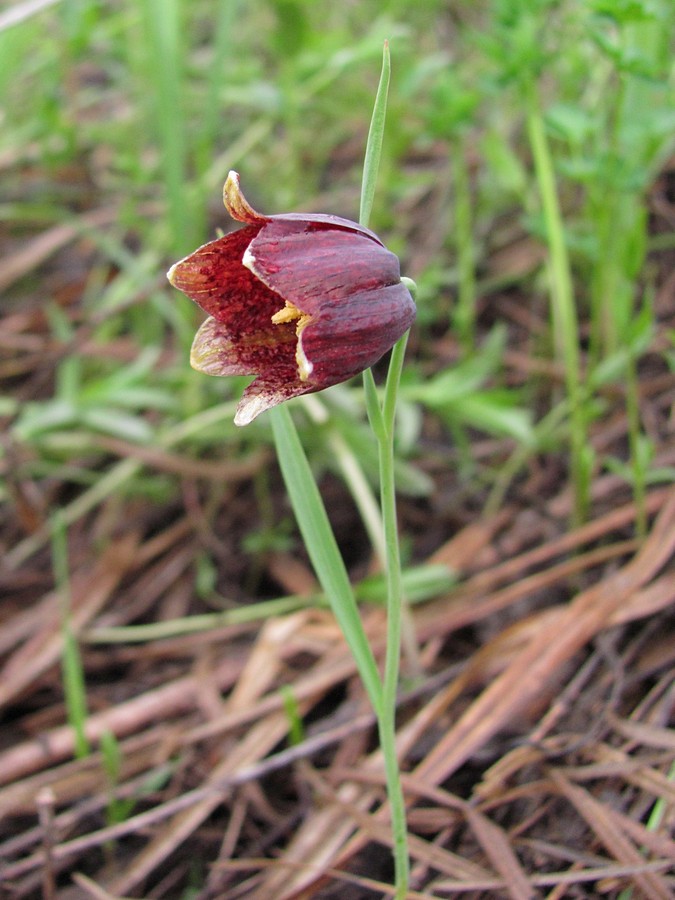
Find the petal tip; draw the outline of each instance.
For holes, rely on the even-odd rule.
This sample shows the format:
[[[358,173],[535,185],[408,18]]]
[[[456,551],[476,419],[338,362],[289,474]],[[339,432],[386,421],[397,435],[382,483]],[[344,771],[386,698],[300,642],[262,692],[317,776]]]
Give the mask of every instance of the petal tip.
[[[195,336],[191,347],[189,360],[192,368],[196,371],[210,375],[221,375],[223,369],[227,372],[227,364],[223,365],[219,351],[220,347],[218,339],[218,324],[214,318],[210,317],[202,323]]]
[[[242,260],[242,265],[246,268],[250,270],[254,275],[256,274],[255,267],[256,259],[254,255],[251,251],[249,245],[246,249],[243,255]]]
[[[249,424],[270,406],[269,402],[263,397],[253,396],[248,398],[244,397],[238,405],[234,418],[234,424],[240,427],[245,426]]]
[[[231,170],[228,175],[223,188],[223,201],[226,208],[231,217],[238,221],[253,224],[261,224],[267,221],[267,218],[256,211],[249,203],[241,190],[240,185],[239,175],[236,171]]]
[[[190,355],[189,361],[192,369],[203,374],[214,374],[211,370],[211,362],[212,364],[214,354],[205,352],[202,348],[195,349],[193,345]]]

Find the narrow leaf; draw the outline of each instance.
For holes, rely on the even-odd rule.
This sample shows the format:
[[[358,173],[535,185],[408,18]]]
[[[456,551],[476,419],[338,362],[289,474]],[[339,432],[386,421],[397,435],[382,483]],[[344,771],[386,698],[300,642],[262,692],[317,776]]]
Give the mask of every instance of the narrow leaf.
[[[384,41],[383,60],[381,74],[373,110],[368,137],[364,161],[359,222],[364,226],[368,225],[374,200],[377,176],[380,162],[386,115],[387,102],[391,68],[389,46],[388,41]]]
[[[288,409],[283,404],[269,411],[280,467],[303,539],[314,569],[352,653],[374,709],[380,710],[382,688],[375,660],[363,628],[349,578],[310,467]]]

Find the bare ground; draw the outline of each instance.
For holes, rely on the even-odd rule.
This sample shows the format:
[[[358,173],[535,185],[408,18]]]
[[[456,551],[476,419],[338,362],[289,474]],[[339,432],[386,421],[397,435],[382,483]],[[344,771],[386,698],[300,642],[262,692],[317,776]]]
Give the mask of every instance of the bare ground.
[[[30,451],[4,430],[4,472],[9,492],[1,512],[0,745],[0,896],[10,898],[194,897],[199,898],[362,898],[388,896],[391,874],[386,809],[372,714],[331,614],[312,605],[288,615],[133,643],[114,643],[112,628],[212,612],[195,592],[195,572],[205,548],[218,565],[217,591],[237,608],[268,597],[316,592],[301,547],[269,554],[253,580],[239,538],[257,527],[254,477],[269,468],[278,514],[289,514],[271,454],[262,450],[243,460],[190,458],[178,450],[143,447],[106,437],[77,464],[94,474],[89,485],[26,474]],[[401,500],[401,531],[412,539],[414,561],[447,563],[459,576],[456,588],[411,610],[418,654],[405,657],[398,734],[409,808],[414,897],[523,898],[669,898],[675,895],[675,737],[672,728],[675,693],[675,492],[666,482],[652,485],[640,511],[626,483],[617,474],[598,473],[592,484],[592,516],[582,527],[570,528],[571,494],[564,449],[532,460],[491,515],[483,514],[487,490],[467,479],[446,433],[431,419],[425,425],[417,463],[434,481],[430,498]],[[1,326],[3,392],[22,402],[51,395],[56,365],[71,349],[108,356],[123,365],[138,354],[130,337],[99,346],[78,302],[96,251],[74,228],[56,226],[31,234],[2,233],[2,281],[12,298]],[[662,357],[675,324],[675,250],[655,252],[658,328],[640,370],[642,421],[661,469],[675,464],[672,414],[675,385]],[[75,734],[67,723],[60,665],[64,647],[48,532],[50,510],[75,505],[68,533],[72,628],[80,644],[87,685],[91,754],[76,759]],[[507,376],[513,385],[532,377],[555,380],[560,374],[536,356],[537,337],[546,329],[545,310],[509,289],[482,298],[481,326],[500,319],[509,325]],[[351,502],[339,482],[327,475],[322,485],[341,545],[356,577],[368,572],[372,564]],[[125,496],[123,482],[98,503],[95,486],[125,465],[165,476],[173,486],[164,501]],[[614,386],[591,435],[597,454],[626,455],[625,397]],[[492,272],[529,271],[540,252],[526,236],[511,234],[488,260]],[[672,171],[653,188],[653,233],[674,230]],[[48,287],[75,329],[69,344],[52,338],[40,299]],[[499,466],[513,449],[505,442],[476,437],[470,453],[478,466]],[[410,347],[433,366],[451,363],[458,350],[444,333],[432,345]],[[299,743],[288,742],[289,716],[279,685],[289,685],[306,730]],[[420,216],[410,268],[417,271],[436,250]],[[377,654],[382,654],[383,612],[368,605],[363,616]],[[105,230],[112,211],[90,208],[80,215]],[[103,763],[112,734],[119,744],[119,770]]]

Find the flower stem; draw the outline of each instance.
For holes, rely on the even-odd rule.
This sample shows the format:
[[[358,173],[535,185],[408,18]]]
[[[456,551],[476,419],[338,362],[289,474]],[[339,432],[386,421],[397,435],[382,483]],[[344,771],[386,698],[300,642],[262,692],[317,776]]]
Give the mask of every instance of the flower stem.
[[[384,534],[387,589],[387,637],[384,674],[380,701],[375,707],[381,751],[383,755],[387,793],[390,806],[395,874],[395,900],[405,900],[409,882],[409,865],[406,812],[396,748],[396,705],[400,663],[403,608],[403,595],[396,507],[394,465],[394,425],[398,387],[407,340],[407,332],[392,349],[383,402],[380,404],[372,371],[364,370],[363,377],[367,413],[378,444],[381,508]],[[389,46],[385,41],[380,80],[374,106],[365,154],[359,220],[361,225],[368,226],[372,208],[382,146],[391,69]]]
[[[384,679],[380,681],[374,659],[361,624],[352,589],[317,487],[291,417],[285,406],[274,407],[270,412],[279,463],[304,541],[315,570],[352,652],[377,717],[380,745],[383,756],[388,799],[390,804],[395,872],[395,900],[405,900],[409,881],[406,812],[396,749],[396,705],[399,671],[403,596],[396,510],[393,438],[397,391],[407,338],[407,333],[393,348],[382,407],[378,406],[379,416],[376,430],[379,457],[381,501],[385,543],[387,592],[387,638]]]
[[[377,712],[380,743],[383,756],[388,797],[390,803],[396,890],[395,898],[405,898],[409,880],[409,863],[405,804],[396,749],[396,706],[399,676],[403,610],[404,606],[396,502],[394,464],[394,429],[397,393],[408,334],[406,333],[393,347],[382,407],[381,429],[375,429],[378,441],[381,505],[385,539],[387,596],[387,638],[381,707]]]
[[[570,409],[570,459],[574,496],[573,526],[585,521],[588,508],[588,482],[592,461],[588,448],[585,406],[583,402],[578,327],[571,273],[556,185],[553,163],[541,112],[536,85],[531,81],[526,87],[528,137],[533,156],[549,250],[549,273],[554,334],[559,343],[565,374],[566,391]]]

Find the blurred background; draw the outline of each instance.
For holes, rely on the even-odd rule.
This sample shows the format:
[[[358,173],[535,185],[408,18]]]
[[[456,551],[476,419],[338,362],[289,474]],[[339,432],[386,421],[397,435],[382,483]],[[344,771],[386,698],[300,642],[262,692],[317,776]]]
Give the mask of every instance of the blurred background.
[[[0,589],[0,708],[0,807],[8,823],[0,846],[13,896],[94,896],[76,873],[137,896],[282,896],[265,874],[245,893],[246,876],[208,868],[214,860],[278,855],[312,808],[307,786],[285,772],[178,828],[168,809],[145,830],[132,818],[214,778],[252,728],[270,724],[258,703],[313,671],[340,642],[319,597],[277,471],[266,416],[240,430],[231,421],[246,378],[208,379],[188,368],[189,347],[203,314],[165,281],[169,265],[232,226],[220,200],[228,169],[238,170],[246,197],[262,212],[314,211],[357,218],[363,156],[385,39],[391,44],[392,78],[382,163],[371,224],[418,285],[418,310],[402,384],[397,452],[402,547],[420,643],[410,679],[451,674],[528,617],[545,612],[608,578],[656,540],[662,551],[645,584],[668,563],[673,528],[667,500],[675,471],[673,428],[675,303],[675,9],[669,0],[348,0],[338,3],[304,0],[11,0],[0,5]],[[381,579],[358,501],[364,483],[376,492],[376,455],[358,379],[292,407],[357,590],[378,622]],[[633,688],[623,716],[672,683],[672,574],[619,633],[609,611],[550,675],[561,692],[572,669],[597,658],[592,639],[607,628]],[[330,717],[359,691],[347,672],[294,705],[245,762],[263,759],[309,716]],[[471,772],[445,787],[468,799],[487,768],[511,748],[496,740],[483,746]],[[74,850],[44,864],[39,848],[131,822],[126,831],[93,838],[86,858]],[[566,731],[583,735],[610,688],[601,679]],[[555,695],[551,686],[509,726],[526,735]],[[487,866],[483,852],[457,819],[446,842]],[[573,847],[579,832],[571,815],[563,836],[542,830],[537,837]],[[370,747],[358,742],[341,751],[340,765],[360,766]],[[561,865],[519,848],[524,873]],[[269,637],[291,611],[301,616],[292,640]],[[262,638],[273,643],[276,669],[253,666]],[[655,669],[633,671],[649,633]],[[387,879],[387,860],[366,855],[372,876]],[[421,736],[412,756],[419,763],[439,737]],[[315,896],[377,896],[342,885]],[[512,657],[502,647],[485,671],[502,672]],[[46,784],[53,794],[40,821],[36,797]],[[504,806],[504,828],[528,817]],[[418,832],[445,841],[429,817]],[[249,708],[249,725],[221,716]],[[669,714],[661,706],[651,723],[666,727]],[[417,887],[436,891],[430,874]]]

